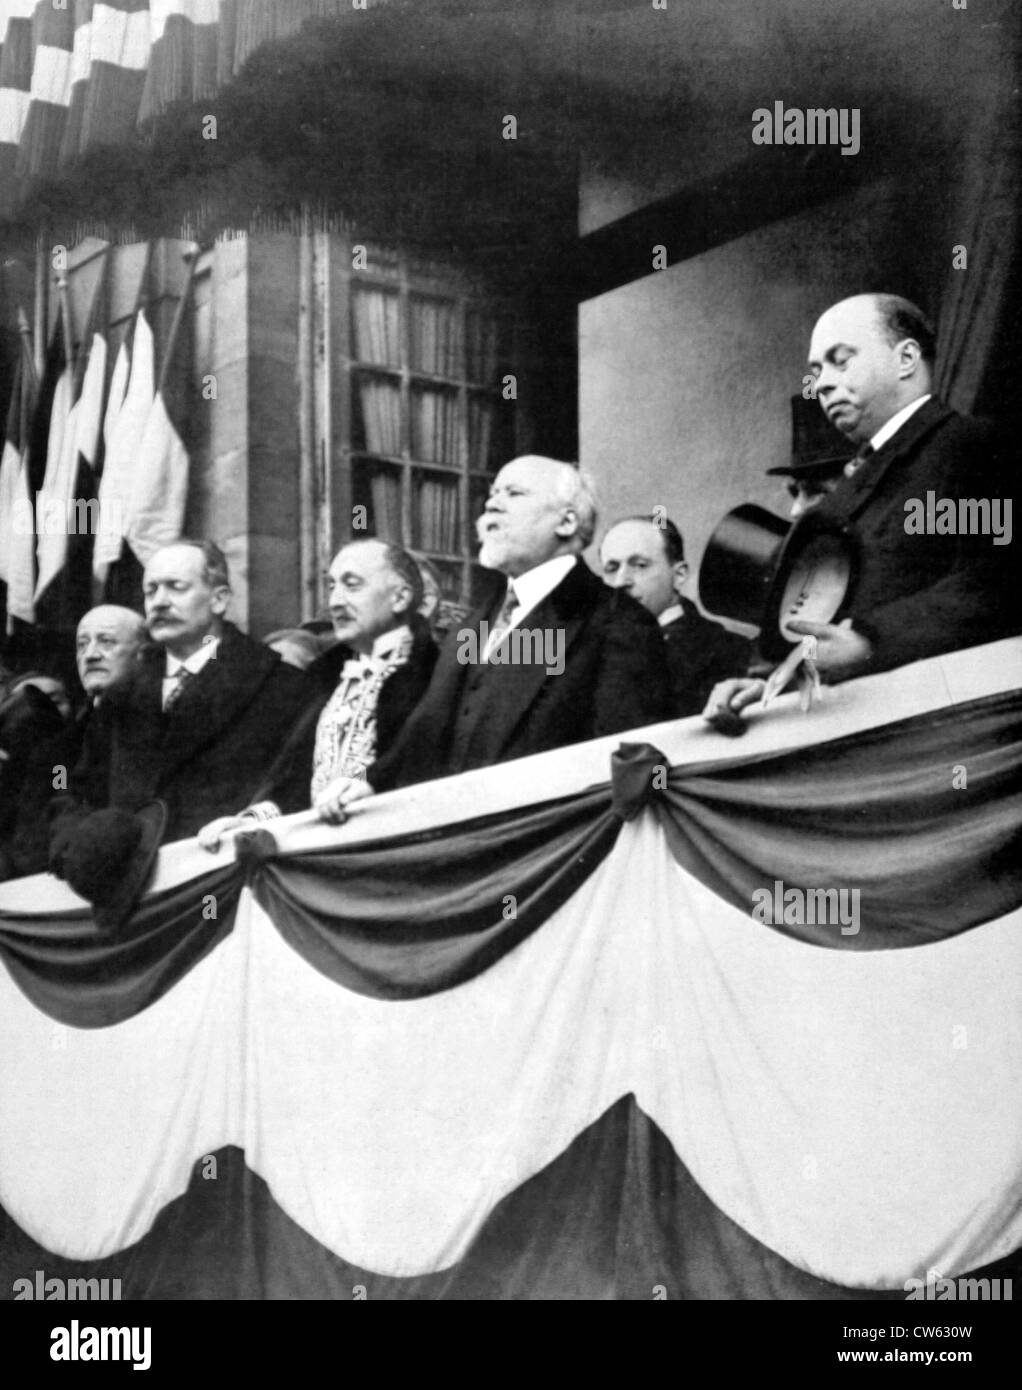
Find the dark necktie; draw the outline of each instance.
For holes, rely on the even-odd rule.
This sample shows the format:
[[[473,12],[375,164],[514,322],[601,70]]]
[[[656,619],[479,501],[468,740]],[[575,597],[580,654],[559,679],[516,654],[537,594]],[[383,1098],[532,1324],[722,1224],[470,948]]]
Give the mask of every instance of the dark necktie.
[[[169,712],[179,699],[186,685],[193,675],[186,667],[180,666],[175,674],[177,685],[169,692],[164,705],[164,713]]]
[[[509,583],[504,601],[491,628],[487,650],[487,660],[497,650],[511,625],[511,617],[519,602],[512,583]]]
[[[844,476],[850,478],[854,475],[864,463],[874,455],[876,451],[871,443],[866,442],[859,450],[854,457],[844,465]]]

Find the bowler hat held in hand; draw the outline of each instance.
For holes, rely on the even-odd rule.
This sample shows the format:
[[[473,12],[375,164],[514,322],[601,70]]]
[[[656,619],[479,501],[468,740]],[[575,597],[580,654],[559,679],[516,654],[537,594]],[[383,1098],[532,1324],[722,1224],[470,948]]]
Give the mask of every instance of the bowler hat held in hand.
[[[135,812],[112,808],[93,812],[80,822],[69,837],[62,859],[62,875],[74,891],[92,905],[95,925],[103,933],[116,933],[129,918],[151,875],[166,826],[167,810],[164,802],[155,799]]]

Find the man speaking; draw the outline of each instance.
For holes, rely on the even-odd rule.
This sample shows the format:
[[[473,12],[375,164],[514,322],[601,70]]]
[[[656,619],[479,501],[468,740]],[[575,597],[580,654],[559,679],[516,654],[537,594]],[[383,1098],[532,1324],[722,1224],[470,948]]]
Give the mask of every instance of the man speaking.
[[[393,746],[368,771],[367,782],[342,777],[326,788],[315,803],[324,820],[341,821],[346,804],[372,793],[498,763],[658,721],[671,716],[666,664],[661,633],[653,617],[626,593],[609,590],[580,559],[596,528],[596,505],[584,475],[570,464],[535,455],[515,458],[498,472],[476,529],[481,540],[480,564],[507,577],[494,603],[480,607],[444,643],[428,690]],[[539,641],[511,640],[525,629]],[[559,654],[555,667],[548,662],[551,651]]]

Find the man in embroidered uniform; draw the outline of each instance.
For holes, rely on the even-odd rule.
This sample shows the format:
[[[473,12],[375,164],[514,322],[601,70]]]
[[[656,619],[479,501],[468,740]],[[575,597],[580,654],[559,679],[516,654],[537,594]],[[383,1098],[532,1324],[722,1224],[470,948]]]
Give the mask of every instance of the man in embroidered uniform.
[[[427,686],[437,655],[427,622],[417,612],[423,597],[422,575],[415,560],[399,546],[374,538],[346,544],[336,555],[329,571],[329,606],[337,643],[317,660],[309,670],[326,697],[303,720],[276,761],[255,804],[234,816],[221,818],[202,828],[198,840],[210,851],[216,850],[224,833],[252,821],[266,820],[300,806],[282,803],[278,788],[304,785],[303,808],[323,797],[338,779],[365,779],[366,769],[395,738]]]

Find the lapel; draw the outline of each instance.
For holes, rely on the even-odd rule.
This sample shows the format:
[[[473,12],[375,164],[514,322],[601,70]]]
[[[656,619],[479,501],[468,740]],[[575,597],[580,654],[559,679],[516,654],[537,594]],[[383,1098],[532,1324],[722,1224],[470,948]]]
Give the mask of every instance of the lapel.
[[[169,777],[180,767],[192,760],[202,749],[216,742],[227,728],[236,722],[279,661],[279,657],[269,650],[249,641],[231,624],[226,624],[215,656],[188,683],[169,713],[160,712],[162,735],[161,751],[162,777]]]
[[[99,708],[115,720],[118,760],[153,789],[161,775],[165,721],[162,710],[162,683],[165,661],[162,648],[149,647],[145,650],[139,667],[131,681],[106,693]]]
[[[951,416],[952,412],[939,401],[931,397],[877,452],[874,457],[859,469],[847,483],[847,487],[840,488],[833,494],[834,506],[847,521],[857,518],[866,507],[893,466],[918,447],[925,437]]]
[[[488,693],[486,741],[493,748],[502,749],[507,746],[514,731],[534,702],[547,681],[546,665],[543,661],[525,664],[489,665],[483,676]],[[522,626],[525,630],[553,630],[563,632],[563,645],[558,643],[567,663],[571,650],[594,607],[594,598],[604,593],[605,587],[580,559],[575,566],[545,599],[525,617]]]

